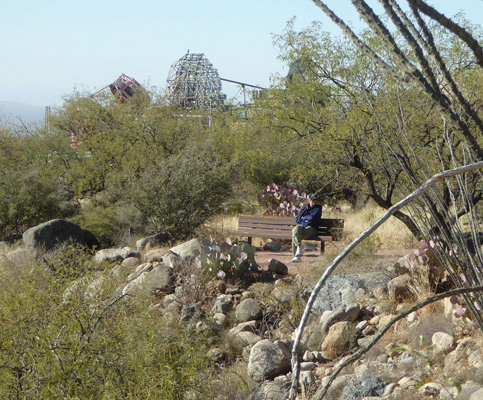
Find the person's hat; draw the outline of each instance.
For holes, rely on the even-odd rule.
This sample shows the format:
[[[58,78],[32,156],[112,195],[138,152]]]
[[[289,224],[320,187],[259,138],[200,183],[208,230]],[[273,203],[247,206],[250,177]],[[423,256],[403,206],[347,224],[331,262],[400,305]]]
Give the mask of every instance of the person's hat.
[[[317,200],[318,198],[318,196],[314,193],[312,194],[311,194],[308,196],[309,200]]]

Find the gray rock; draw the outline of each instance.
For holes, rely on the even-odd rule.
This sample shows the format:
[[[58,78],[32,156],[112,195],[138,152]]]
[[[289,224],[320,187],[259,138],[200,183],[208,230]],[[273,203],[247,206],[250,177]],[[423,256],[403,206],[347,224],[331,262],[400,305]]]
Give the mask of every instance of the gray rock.
[[[282,247],[282,245],[278,242],[271,241],[266,243],[265,243],[263,247],[263,250],[268,251],[281,251]]]
[[[457,387],[453,386],[448,386],[450,387],[445,387],[441,389],[439,399],[442,400],[454,400],[458,398],[458,391]]]
[[[448,353],[454,349],[455,341],[452,335],[449,334],[444,332],[435,332],[432,337],[432,343],[435,347],[435,348],[444,353]]]
[[[388,282],[396,276],[386,270],[382,272],[356,274],[342,274],[336,275],[328,279],[325,286],[321,289],[313,305],[312,312],[317,315],[321,315],[325,310],[332,310],[341,305],[348,305],[356,302],[356,292],[361,288],[367,292],[371,292],[380,287],[386,287]],[[309,287],[304,290],[304,295],[309,295],[313,288]]]
[[[291,352],[284,342],[278,341],[274,342],[268,339],[264,339],[255,344],[251,350],[247,371],[250,378],[256,382],[261,382],[267,379],[272,379],[279,375],[287,373],[290,369]]]
[[[161,233],[144,238],[140,239],[136,242],[136,246],[139,251],[149,250],[150,249],[156,247],[158,247],[165,243],[169,240],[169,236],[168,234],[164,232],[159,232]]]
[[[263,317],[263,313],[261,309],[260,304],[257,300],[249,298],[242,301],[236,308],[236,321],[242,322],[261,319]]]
[[[227,358],[227,354],[226,352],[219,348],[212,348],[207,352],[207,356],[210,361],[216,363],[220,364],[221,363]]]
[[[286,304],[290,303],[295,297],[295,293],[293,287],[275,287],[271,294],[272,298],[281,303]]]
[[[322,344],[322,351],[324,352],[324,356],[331,358],[338,356],[352,349],[356,344],[356,333],[354,325],[351,322],[343,321],[334,324],[330,329]]]
[[[149,293],[157,291],[164,292],[169,292],[174,290],[174,284],[175,280],[173,272],[171,268],[163,264],[159,263],[151,271],[144,272],[130,282],[128,284],[122,291],[123,294],[139,291],[149,292]]]
[[[228,295],[222,294],[217,297],[211,310],[213,314],[219,313],[226,314],[232,310],[233,306],[233,301],[232,297]]]
[[[321,330],[324,335],[328,332],[329,328],[337,322],[345,321],[352,322],[356,320],[359,315],[360,311],[360,306],[357,302],[349,305],[341,305],[329,313],[324,313],[321,318]]]
[[[245,331],[255,332],[258,327],[259,323],[256,321],[247,321],[249,322],[244,322],[237,325],[231,329],[229,330],[228,334],[230,337],[234,337],[236,335],[240,332]]]
[[[289,389],[288,385],[282,382],[274,381],[268,381],[263,383],[260,387],[256,389],[249,399],[250,400],[286,400],[289,395]]]
[[[140,259],[142,255],[138,251],[128,247],[121,248],[116,248],[104,249],[100,250],[95,254],[94,259],[95,264],[102,264],[103,262],[107,262],[122,261],[128,258],[133,257]]]
[[[268,269],[269,271],[279,275],[287,275],[288,273],[288,267],[283,263],[275,259],[270,259],[268,265]]]
[[[252,332],[248,331],[242,331],[233,336],[232,343],[235,349],[240,350],[248,346],[252,346],[261,341],[261,337]]]
[[[148,262],[140,265],[135,269],[135,271],[126,278],[127,282],[130,282],[139,277],[142,273],[150,271],[154,268],[154,264]]]
[[[227,318],[225,314],[220,313],[216,313],[213,315],[213,319],[218,326],[222,327],[225,325]]]
[[[354,381],[347,384],[344,388],[341,400],[359,400],[365,397],[374,396],[379,397],[383,395],[385,387],[387,386],[387,383],[372,375],[368,375],[359,377]]]
[[[412,281],[412,277],[408,274],[405,274],[394,278],[387,284],[389,296],[389,299],[399,301],[409,299],[413,299],[414,297],[413,293],[409,290],[409,285]]]
[[[177,255],[183,259],[189,258],[195,256],[193,254],[195,250],[202,251],[202,246],[198,239],[193,239],[189,241],[177,246],[170,249],[171,252]]]
[[[56,219],[44,223],[31,228],[24,232],[23,237],[23,242],[26,247],[39,249],[47,251],[53,250],[60,245],[65,244],[76,243],[90,248],[99,247],[99,242],[92,233],[79,227],[79,226],[70,222],[60,219]]]
[[[469,400],[483,400],[483,388],[477,390],[470,395]]]
[[[201,321],[204,317],[204,313],[200,306],[197,304],[189,306],[183,306],[181,310],[180,316],[179,318],[180,322],[191,322],[194,324]]]
[[[313,305],[312,310],[314,314],[321,314],[325,311],[333,310],[341,305],[346,305],[354,303],[355,299],[355,293],[361,286],[355,276],[340,274],[342,275],[336,275],[328,279],[325,286],[320,291]]]
[[[483,399],[480,397],[476,397],[477,395],[476,396],[475,393],[481,390],[482,386],[472,381],[466,381],[462,386],[457,398],[459,400],[478,400]],[[473,399],[472,398],[473,395],[475,395]]]
[[[474,374],[474,376],[473,380],[477,383],[483,385],[483,366],[479,366],[481,367],[478,367]]]

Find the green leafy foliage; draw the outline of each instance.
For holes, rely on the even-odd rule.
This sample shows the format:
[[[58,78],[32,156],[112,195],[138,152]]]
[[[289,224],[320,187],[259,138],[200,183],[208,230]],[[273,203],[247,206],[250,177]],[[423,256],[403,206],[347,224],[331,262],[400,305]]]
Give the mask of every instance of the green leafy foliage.
[[[6,399],[51,398],[127,398],[136,399],[159,398],[174,400],[183,400],[188,392],[196,393],[199,398],[208,398],[211,368],[205,359],[207,340],[173,321],[162,318],[150,305],[151,299],[138,297],[120,296],[116,290],[119,280],[107,271],[92,271],[88,262],[79,257],[74,271],[85,271],[76,277],[71,274],[47,272],[42,264],[31,264],[25,269],[0,266],[0,339],[0,398]],[[52,261],[55,271],[65,271],[71,261],[69,254]],[[69,287],[70,296],[64,295]]]
[[[29,227],[54,218],[65,218],[74,214],[78,208],[78,204],[73,198],[68,186],[62,176],[60,158],[49,145],[54,141],[51,137],[41,134],[35,134],[28,136],[16,135],[8,131],[0,131],[0,185],[2,189],[0,193],[0,240],[11,239],[19,236]]]

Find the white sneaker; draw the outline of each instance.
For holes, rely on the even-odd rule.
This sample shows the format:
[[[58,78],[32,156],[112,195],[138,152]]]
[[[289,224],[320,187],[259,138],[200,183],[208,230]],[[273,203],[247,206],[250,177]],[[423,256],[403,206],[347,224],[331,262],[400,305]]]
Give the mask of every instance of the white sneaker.
[[[296,263],[301,261],[301,258],[296,256],[292,259],[292,262]]]
[[[303,251],[302,251],[301,247],[297,247],[296,254],[295,252],[295,257],[301,257],[303,255]]]

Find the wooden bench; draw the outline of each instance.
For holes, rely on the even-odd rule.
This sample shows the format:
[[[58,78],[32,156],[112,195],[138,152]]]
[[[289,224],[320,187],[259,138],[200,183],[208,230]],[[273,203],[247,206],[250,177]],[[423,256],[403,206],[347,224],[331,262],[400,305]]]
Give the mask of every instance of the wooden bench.
[[[238,230],[231,233],[233,236],[248,237],[248,243],[252,244],[252,237],[260,238],[292,240],[292,229],[296,226],[295,217],[265,216],[252,215],[239,215]],[[321,253],[325,252],[325,241],[336,241],[341,239],[344,223],[344,219],[334,219],[322,218],[317,235],[304,240],[321,241]]]

